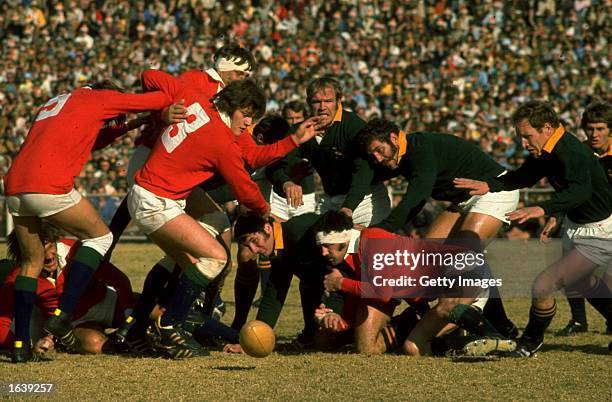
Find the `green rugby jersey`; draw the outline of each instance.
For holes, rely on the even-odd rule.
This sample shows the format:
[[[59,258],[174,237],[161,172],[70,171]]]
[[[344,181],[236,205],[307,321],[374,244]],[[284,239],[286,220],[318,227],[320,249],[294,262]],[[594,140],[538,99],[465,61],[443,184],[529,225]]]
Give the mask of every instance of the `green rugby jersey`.
[[[291,158],[306,159],[311,163],[321,178],[325,193],[331,196],[340,195],[347,195],[342,207],[354,210],[357,206],[369,192],[374,177],[372,168],[367,160],[363,158],[356,140],[357,133],[365,126],[365,122],[354,113],[342,109],[342,105],[340,105],[332,123],[327,129],[322,139],[315,137],[289,153],[285,159],[270,166],[266,170],[266,175],[276,188],[282,188],[283,184],[291,179],[287,172],[287,167]]]
[[[549,200],[536,204],[548,214],[566,213],[569,219],[580,224],[596,222],[608,218],[612,213],[612,189],[609,184],[606,174],[591,149],[582,143],[572,134],[566,132],[561,125],[544,145],[540,156],[528,158],[521,167],[503,176],[486,180],[491,192],[518,189],[532,186],[545,176],[555,190],[555,194]]]
[[[407,191],[402,200],[393,210],[387,218],[375,226],[391,231],[395,231],[417,215],[430,197],[436,200],[456,203],[464,201],[470,198],[468,191],[455,188],[452,180],[458,177],[469,178],[477,180],[486,180],[497,176],[504,172],[504,168],[487,155],[476,145],[461,138],[452,135],[433,132],[416,132],[407,134],[399,133],[399,164],[397,169],[393,170],[380,166],[376,168],[376,176],[383,180],[402,175],[408,182]]]

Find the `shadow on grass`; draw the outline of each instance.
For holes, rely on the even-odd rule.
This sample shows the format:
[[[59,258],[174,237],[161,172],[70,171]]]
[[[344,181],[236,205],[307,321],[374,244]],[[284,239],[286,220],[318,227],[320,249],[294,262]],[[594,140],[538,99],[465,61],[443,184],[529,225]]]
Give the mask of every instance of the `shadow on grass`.
[[[223,371],[242,371],[253,370],[257,367],[253,366],[212,366],[211,369]]]

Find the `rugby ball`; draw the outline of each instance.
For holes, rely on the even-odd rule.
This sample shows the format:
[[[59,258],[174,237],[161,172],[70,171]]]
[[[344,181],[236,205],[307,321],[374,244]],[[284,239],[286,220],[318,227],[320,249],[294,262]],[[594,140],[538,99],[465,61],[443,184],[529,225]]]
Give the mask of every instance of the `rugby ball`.
[[[268,356],[274,350],[275,342],[275,335],[273,329],[263,321],[253,320],[246,323],[241,329],[239,336],[239,342],[244,352],[251,357],[262,358]]]

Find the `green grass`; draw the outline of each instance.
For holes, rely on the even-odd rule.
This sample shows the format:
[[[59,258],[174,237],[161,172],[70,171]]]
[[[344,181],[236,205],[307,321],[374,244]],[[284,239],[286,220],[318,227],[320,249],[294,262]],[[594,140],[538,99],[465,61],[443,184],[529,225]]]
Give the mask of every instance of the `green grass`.
[[[213,352],[212,357],[177,361],[158,359],[136,359],[119,356],[84,356],[55,354],[52,362],[14,366],[5,357],[0,357],[0,381],[55,382],[58,391],[52,397],[64,400],[255,400],[498,400],[612,400],[612,390],[608,384],[612,374],[612,356],[608,355],[607,348],[610,337],[602,334],[606,323],[589,305],[588,314],[591,331],[587,334],[569,338],[556,338],[551,333],[564,326],[569,317],[566,303],[559,299],[559,311],[549,331],[546,344],[536,358],[524,359],[455,360],[447,358],[414,358],[390,355],[369,357],[352,354],[333,354],[315,353],[296,355],[276,353],[264,359]],[[156,247],[144,244],[120,244],[112,260],[130,276],[136,290],[140,290],[147,270],[162,254]],[[499,248],[508,248],[514,258],[498,257],[493,266],[503,272],[511,272],[514,268],[531,272],[540,268],[543,261],[540,255],[526,252],[533,244],[499,244]],[[297,289],[295,281],[276,332],[282,342],[300,332],[302,322]],[[527,297],[506,300],[506,306],[512,319],[521,327],[526,324],[529,302]],[[223,292],[224,300],[230,302],[225,322],[230,321],[233,314],[232,276]],[[4,255],[4,248],[0,245],[0,255]]]

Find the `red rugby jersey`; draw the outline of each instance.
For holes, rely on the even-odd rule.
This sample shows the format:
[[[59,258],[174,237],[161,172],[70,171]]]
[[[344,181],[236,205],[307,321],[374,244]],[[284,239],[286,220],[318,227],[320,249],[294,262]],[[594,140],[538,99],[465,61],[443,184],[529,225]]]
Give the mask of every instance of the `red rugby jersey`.
[[[99,132],[105,121],[126,112],[136,112],[163,108],[171,103],[171,98],[159,91],[142,94],[131,94],[108,90],[93,90],[86,88],[82,88],[60,95],[48,101],[39,111],[27,137],[4,180],[6,196],[24,193],[68,194],[73,188],[74,178],[79,175],[82,168],[88,159]]]
[[[166,92],[173,95],[174,100],[184,99],[188,112],[188,119],[184,122],[171,125],[165,128],[158,139],[147,161],[135,176],[136,183],[156,195],[172,199],[183,199],[198,185],[218,173],[222,176],[240,202],[250,209],[263,214],[269,209],[258,188],[244,167],[244,162],[238,142],[238,138],[221,119],[218,113],[210,103],[208,98],[204,96],[195,88],[188,86],[166,73],[156,70],[147,70],[143,75],[143,83],[146,88],[152,85],[164,87]]]

